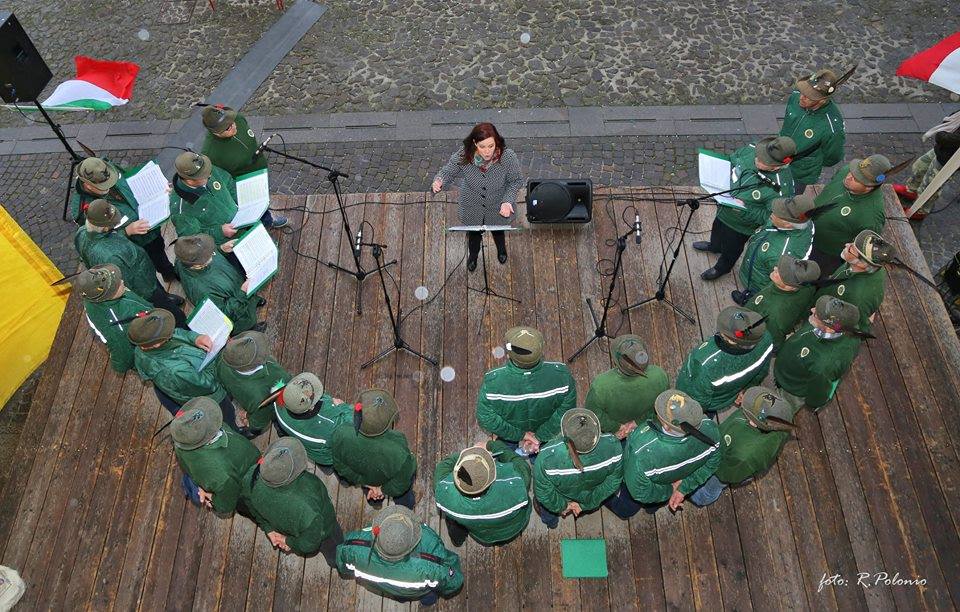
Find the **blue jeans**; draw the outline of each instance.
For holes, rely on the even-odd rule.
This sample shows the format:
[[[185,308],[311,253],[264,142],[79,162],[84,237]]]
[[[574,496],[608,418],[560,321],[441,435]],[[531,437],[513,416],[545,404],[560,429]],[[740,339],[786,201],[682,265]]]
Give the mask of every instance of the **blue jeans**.
[[[432,606],[437,603],[439,596],[436,591],[432,591],[418,600],[423,607]]]
[[[708,506],[717,500],[728,485],[720,480],[714,475],[690,495],[688,498],[691,502],[700,507]]]
[[[260,220],[266,229],[270,229],[273,224],[273,219],[271,213],[268,208],[261,217]]]
[[[803,194],[807,186],[806,184],[795,181],[794,182],[794,189],[795,195],[798,195]]]
[[[552,513],[535,500],[534,502],[534,506],[541,520],[548,529],[553,529],[557,527],[559,523],[559,515]]]
[[[625,485],[621,485],[620,489],[615,493],[605,500],[604,505],[620,518],[626,520],[636,514],[644,505],[633,499]]]

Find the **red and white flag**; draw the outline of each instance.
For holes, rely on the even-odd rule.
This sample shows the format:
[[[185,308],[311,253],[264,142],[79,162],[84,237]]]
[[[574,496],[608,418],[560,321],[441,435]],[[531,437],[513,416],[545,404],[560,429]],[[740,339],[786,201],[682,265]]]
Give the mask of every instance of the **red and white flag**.
[[[908,77],[926,81],[947,89],[960,95],[960,32],[957,32],[929,48],[905,60],[898,68],[896,72],[897,76]]]

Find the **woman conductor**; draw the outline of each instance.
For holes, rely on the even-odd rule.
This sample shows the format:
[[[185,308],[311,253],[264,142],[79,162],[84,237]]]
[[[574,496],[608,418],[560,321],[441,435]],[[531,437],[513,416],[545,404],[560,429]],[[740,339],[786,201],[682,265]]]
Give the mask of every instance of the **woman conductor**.
[[[440,170],[433,181],[432,189],[435,194],[456,178],[463,178],[463,187],[459,195],[458,215],[461,223],[468,225],[509,225],[514,213],[514,202],[523,183],[518,158],[512,150],[505,148],[505,142],[492,123],[479,123],[464,140],[463,145]],[[469,232],[467,270],[475,270],[482,237],[482,232]],[[503,265],[507,260],[504,231],[492,231],[492,236],[497,248],[498,260]]]

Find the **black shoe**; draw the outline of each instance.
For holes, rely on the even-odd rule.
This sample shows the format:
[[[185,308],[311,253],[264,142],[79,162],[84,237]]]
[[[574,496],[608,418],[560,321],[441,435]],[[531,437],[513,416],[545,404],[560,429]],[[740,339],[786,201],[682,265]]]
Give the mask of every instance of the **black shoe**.
[[[259,430],[247,427],[239,427],[237,432],[249,440],[253,440],[262,433],[262,430]]]
[[[258,296],[258,299],[256,308],[261,308],[266,305],[267,302],[265,298]]]
[[[477,256],[469,256],[466,265],[468,272],[472,272],[476,269],[477,265]]]
[[[752,292],[748,291],[743,291],[735,290],[731,292],[731,297],[736,304],[743,306],[752,296]]]
[[[185,304],[185,299],[178,295],[172,294],[168,294],[168,300],[172,305],[177,306],[181,306]]]
[[[714,253],[717,252],[710,248],[710,241],[697,241],[692,243],[692,246],[695,250]]]
[[[285,227],[289,224],[287,217],[277,214],[272,214],[272,223],[268,229],[279,229]]]
[[[180,281],[180,277],[172,267],[168,270],[161,271],[161,276],[165,282]]]
[[[497,257],[498,261],[501,265],[506,263],[508,258],[507,254],[504,250],[503,252],[498,252]]]
[[[251,329],[251,331],[264,332],[265,332],[267,328],[267,324],[265,321],[261,321],[254,325]]]
[[[700,274],[701,279],[706,280],[714,280],[722,276],[728,272],[721,272],[716,269],[716,267],[711,267]]]

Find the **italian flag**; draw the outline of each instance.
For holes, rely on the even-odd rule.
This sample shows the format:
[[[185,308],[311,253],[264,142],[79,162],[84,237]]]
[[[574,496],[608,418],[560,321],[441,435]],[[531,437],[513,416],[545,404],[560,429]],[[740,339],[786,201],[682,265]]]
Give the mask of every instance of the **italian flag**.
[[[78,111],[90,110],[95,111],[107,110],[115,106],[125,105],[131,97],[136,77],[140,69],[138,65],[130,62],[99,60],[84,56],[75,56],[76,78],[60,83],[49,98],[41,102],[45,110]]]
[[[929,48],[905,60],[898,68],[896,72],[896,76],[910,77],[929,82],[954,92],[960,94],[960,32],[957,32]]]

